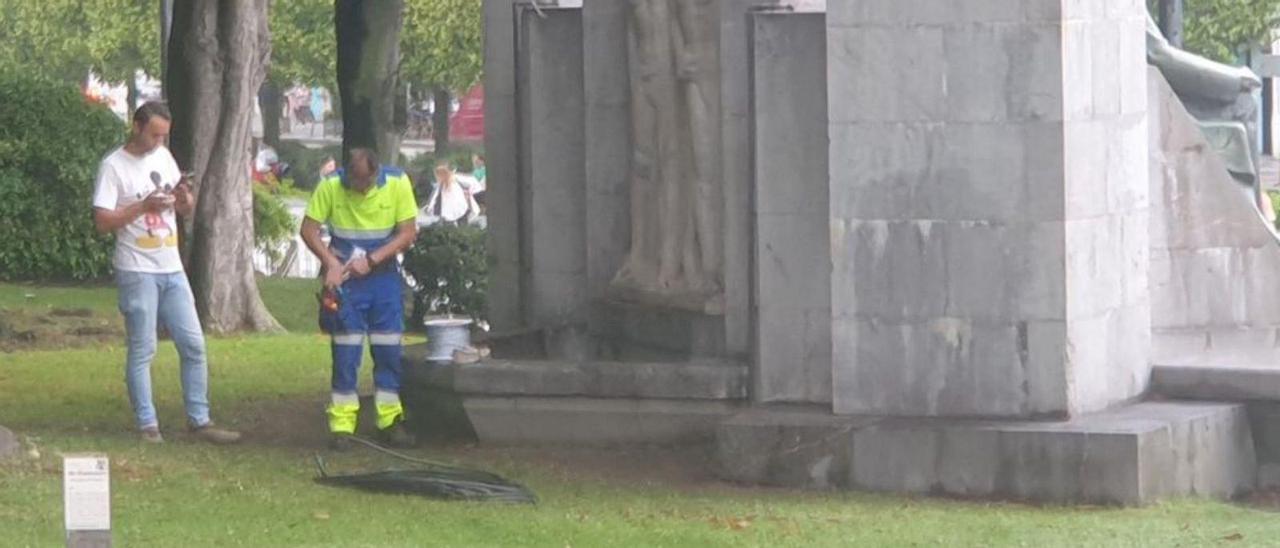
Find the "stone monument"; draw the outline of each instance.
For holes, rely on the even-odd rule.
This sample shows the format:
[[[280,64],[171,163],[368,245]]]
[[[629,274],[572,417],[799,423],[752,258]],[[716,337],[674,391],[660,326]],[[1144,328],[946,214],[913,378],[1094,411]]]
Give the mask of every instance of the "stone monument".
[[[863,0],[775,2],[744,0],[485,0],[492,321],[498,331],[551,333],[540,350],[427,375],[421,382],[454,394],[480,442],[715,443],[723,477],[749,483],[1022,498],[1061,502],[1140,503],[1171,495],[1231,496],[1255,485],[1260,461],[1280,469],[1280,452],[1264,448],[1280,436],[1248,420],[1266,414],[1237,400],[1280,378],[1224,393],[1168,368],[1182,348],[1201,358],[1247,338],[1272,359],[1280,301],[1267,298],[1280,261],[1276,240],[1229,177],[1180,101],[1146,59],[1186,60],[1168,49],[1149,49],[1142,1]],[[1209,401],[1152,401],[1155,393]]]

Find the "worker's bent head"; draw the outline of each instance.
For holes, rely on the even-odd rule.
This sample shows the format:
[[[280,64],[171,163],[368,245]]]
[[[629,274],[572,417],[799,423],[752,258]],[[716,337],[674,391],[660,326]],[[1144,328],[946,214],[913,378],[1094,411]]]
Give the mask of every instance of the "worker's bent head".
[[[346,173],[349,183],[354,190],[363,191],[369,188],[374,182],[379,171],[379,166],[376,154],[372,150],[365,148],[352,148],[349,153],[346,169]]]

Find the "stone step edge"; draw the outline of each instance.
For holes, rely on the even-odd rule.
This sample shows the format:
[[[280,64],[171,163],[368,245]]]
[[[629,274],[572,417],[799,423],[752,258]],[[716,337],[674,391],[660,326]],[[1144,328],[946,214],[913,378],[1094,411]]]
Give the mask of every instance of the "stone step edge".
[[[1165,397],[1183,399],[1213,401],[1280,401],[1280,364],[1276,368],[1166,365],[1155,365],[1152,370],[1151,392]]]
[[[618,399],[632,399],[740,401],[748,397],[749,369],[743,364],[732,362],[701,362],[679,363],[645,362],[588,362],[580,363],[546,360],[487,360],[472,364],[448,364],[408,367],[406,379],[433,389],[446,390],[463,396],[503,397],[576,397]]]
[[[1255,487],[1258,467],[1244,403],[1179,401],[1175,402],[1145,402],[1059,422],[990,421],[864,417],[836,417],[803,411],[749,409],[724,422],[717,431],[717,452],[721,477],[729,481],[794,488],[845,489],[1072,503],[1141,504],[1169,496],[1200,495],[1228,497]]]

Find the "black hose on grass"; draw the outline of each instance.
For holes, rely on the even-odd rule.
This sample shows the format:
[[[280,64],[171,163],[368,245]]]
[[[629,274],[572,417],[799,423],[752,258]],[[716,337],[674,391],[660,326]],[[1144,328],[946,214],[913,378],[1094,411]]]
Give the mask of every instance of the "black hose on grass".
[[[316,453],[315,458],[319,474],[314,481],[324,485],[353,488],[377,493],[410,494],[445,500],[462,500],[536,504],[537,496],[525,487],[493,473],[445,464],[402,454],[367,439],[351,436],[351,440],[383,453],[425,467],[420,469],[390,470],[355,474],[333,475],[328,474],[322,458]]]

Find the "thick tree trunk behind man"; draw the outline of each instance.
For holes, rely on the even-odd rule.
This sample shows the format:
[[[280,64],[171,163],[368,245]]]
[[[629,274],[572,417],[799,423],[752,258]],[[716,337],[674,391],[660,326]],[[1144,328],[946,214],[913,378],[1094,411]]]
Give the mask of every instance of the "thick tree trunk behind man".
[[[253,265],[254,243],[250,166],[251,122],[254,102],[265,75],[270,46],[267,22],[267,0],[190,0],[174,3],[165,88],[174,118],[170,146],[182,170],[195,172],[197,208],[186,252],[188,272],[202,324],[215,334],[245,330],[280,330],[280,326],[264,306],[257,288]]]
[[[342,109],[344,159],[351,148],[371,148],[376,150],[381,161],[387,163],[397,163],[404,122],[397,123],[396,102],[403,100],[397,74],[400,61],[399,38],[403,24],[404,0],[335,0],[335,26],[337,46],[337,77]]]

